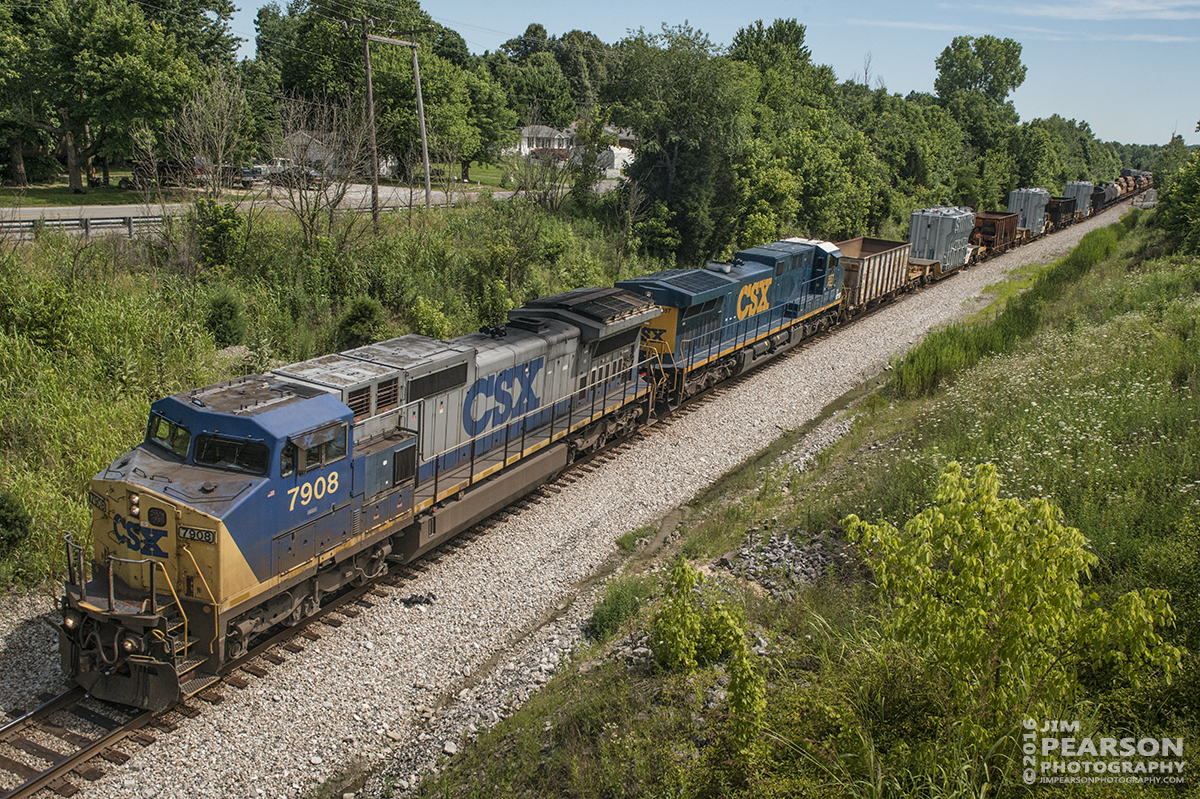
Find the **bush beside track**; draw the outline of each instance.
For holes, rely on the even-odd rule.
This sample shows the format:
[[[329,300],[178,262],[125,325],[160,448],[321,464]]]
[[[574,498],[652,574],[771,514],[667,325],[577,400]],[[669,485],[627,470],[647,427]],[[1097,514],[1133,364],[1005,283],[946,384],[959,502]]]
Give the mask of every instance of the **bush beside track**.
[[[1042,272],[996,319],[926,345],[942,353],[952,344],[964,351],[938,361],[937,385],[914,392],[875,392],[862,403],[852,432],[820,457],[818,468],[801,473],[779,464],[734,475],[688,518],[681,549],[700,559],[715,557],[769,529],[790,532],[832,530],[849,513],[899,524],[930,502],[935,476],[949,461],[1000,463],[1001,489],[1024,500],[1043,495],[1062,508],[1065,522],[1082,530],[1099,562],[1083,586],[1106,607],[1129,588],[1166,588],[1178,621],[1164,635],[1177,646],[1194,647],[1200,624],[1197,541],[1200,495],[1200,427],[1195,424],[1200,354],[1196,328],[1200,261],[1161,256],[1161,235],[1129,215]],[[964,711],[946,698],[946,674],[925,654],[881,634],[877,608],[861,564],[849,557],[817,584],[793,588],[789,597],[766,597],[761,586],[709,578],[710,588],[744,615],[747,633],[767,639],[769,656],[757,664],[766,681],[765,727],[756,745],[741,753],[729,737],[728,666],[722,663],[684,676],[606,658],[611,638],[582,656],[594,667],[562,674],[518,713],[487,733],[423,788],[422,795],[737,796],[974,796],[983,788],[980,753],[961,732]],[[1089,668],[1078,675],[1083,688],[1058,718],[1081,718],[1087,732],[1195,738],[1199,730],[1200,662],[1189,652],[1173,682],[1154,672],[1136,686]],[[1086,785],[1061,788],[1069,796],[1150,796],[1169,789],[1138,785]],[[607,605],[604,627],[635,640],[654,612],[626,602],[629,615],[616,620]],[[1024,795],[1016,770],[993,772],[988,795]],[[613,600],[632,591],[633,573],[612,585]],[[639,548],[634,563],[639,570],[655,555]]]

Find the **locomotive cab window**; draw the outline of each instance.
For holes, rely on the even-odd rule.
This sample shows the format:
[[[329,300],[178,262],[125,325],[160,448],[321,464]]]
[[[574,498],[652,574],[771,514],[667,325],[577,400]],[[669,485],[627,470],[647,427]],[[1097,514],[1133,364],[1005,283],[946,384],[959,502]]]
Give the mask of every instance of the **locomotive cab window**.
[[[289,443],[282,449],[280,459],[280,476],[285,478],[291,476],[295,473],[296,465],[296,447]]]
[[[150,421],[148,440],[153,443],[182,459],[186,458],[191,440],[191,434],[189,430],[181,425],[176,424],[157,414],[153,414]]]
[[[303,472],[312,471],[342,459],[347,456],[347,429],[345,425],[341,425],[335,430],[330,432],[331,438],[321,443],[316,444],[304,450]]]
[[[270,458],[269,446],[262,442],[231,439],[209,434],[201,434],[196,437],[194,460],[197,465],[210,466],[223,469],[261,475],[266,474]]]

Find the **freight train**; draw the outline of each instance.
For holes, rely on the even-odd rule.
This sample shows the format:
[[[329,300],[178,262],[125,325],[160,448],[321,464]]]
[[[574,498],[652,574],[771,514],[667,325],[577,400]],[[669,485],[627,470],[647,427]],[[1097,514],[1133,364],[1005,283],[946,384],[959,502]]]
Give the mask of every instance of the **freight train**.
[[[65,535],[68,568],[57,628],[64,672],[98,698],[158,711],[209,686],[267,629],[299,623],[316,612],[327,597],[380,576],[391,562],[410,562],[552,478],[576,459],[605,446],[716,383],[754,368],[813,335],[897,294],[954,272],[966,264],[968,224],[962,208],[914,213],[913,244],[868,238],[835,243],[792,238],[738,252],[729,262],[658,272],[603,288],[583,288],[530,302],[508,313],[507,324],[448,341],[409,335],[166,397],[152,404],[143,440],[94,477],[86,497],[91,507],[90,545]]]

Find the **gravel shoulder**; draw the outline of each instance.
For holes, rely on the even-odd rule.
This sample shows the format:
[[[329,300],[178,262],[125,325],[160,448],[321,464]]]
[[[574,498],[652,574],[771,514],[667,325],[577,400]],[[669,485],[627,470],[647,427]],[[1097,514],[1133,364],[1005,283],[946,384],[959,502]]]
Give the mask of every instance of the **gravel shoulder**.
[[[295,797],[355,762],[384,770],[392,787],[404,789],[440,755],[497,721],[544,683],[579,641],[596,592],[586,580],[612,555],[619,535],[660,518],[777,438],[781,429],[796,429],[817,418],[828,404],[875,375],[935,327],[973,313],[991,300],[984,290],[1021,266],[1060,258],[1088,231],[1117,220],[1111,212],[964,272],[905,298],[766,368],[675,423],[642,439],[624,454],[444,558],[369,609],[241,690],[225,688],[225,701],[146,748],[131,750],[132,760],[95,783],[81,785],[81,799],[144,797]],[[54,609],[57,600],[44,592],[9,595],[0,610],[0,711],[5,719],[34,705],[37,693],[64,689],[53,629],[38,617]],[[418,593],[436,595],[433,604],[408,606],[399,600]],[[845,428],[824,424],[812,434],[827,439]],[[815,437],[792,450],[801,453],[823,446]],[[382,795],[378,778],[361,794]]]

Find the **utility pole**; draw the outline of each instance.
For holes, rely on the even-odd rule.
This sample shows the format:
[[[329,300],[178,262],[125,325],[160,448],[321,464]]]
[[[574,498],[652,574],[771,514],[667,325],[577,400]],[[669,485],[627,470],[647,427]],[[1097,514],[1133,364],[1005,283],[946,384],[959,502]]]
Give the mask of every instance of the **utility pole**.
[[[372,87],[369,45],[371,41],[407,47],[412,50],[413,65],[417,106],[422,141],[426,202],[426,208],[431,207],[431,183],[424,108],[420,80],[417,50],[417,43],[374,35],[367,31],[374,23],[373,19],[364,17],[361,21],[365,60],[368,112],[370,116],[369,124],[372,166],[372,215],[375,228],[378,231],[378,154],[376,145],[375,118]],[[427,32],[434,32],[432,28],[404,32],[411,35]]]
[[[367,98],[371,160],[372,183],[371,204],[373,227],[377,234],[379,227],[379,203],[378,199],[379,177],[378,155],[376,138],[375,111],[373,96],[368,27],[373,24],[373,20],[365,17],[361,20],[364,49]]]

